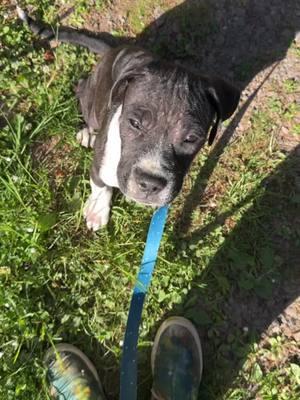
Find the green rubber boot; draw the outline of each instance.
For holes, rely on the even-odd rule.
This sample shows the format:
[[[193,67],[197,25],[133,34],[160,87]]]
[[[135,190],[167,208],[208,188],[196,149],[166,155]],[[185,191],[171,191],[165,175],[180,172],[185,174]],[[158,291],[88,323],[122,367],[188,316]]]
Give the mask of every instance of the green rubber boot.
[[[163,322],[156,335],[152,351],[151,362],[153,378],[152,395],[152,399],[159,400],[197,400],[198,396],[199,386],[201,381],[203,365],[201,344],[198,333],[192,323],[187,319],[180,317],[172,317]]]
[[[94,366],[85,354],[73,345],[61,343],[57,345],[54,349],[50,349],[46,354],[44,362],[47,369],[47,378],[49,385],[50,396],[56,400],[105,400],[105,397],[99,377]]]

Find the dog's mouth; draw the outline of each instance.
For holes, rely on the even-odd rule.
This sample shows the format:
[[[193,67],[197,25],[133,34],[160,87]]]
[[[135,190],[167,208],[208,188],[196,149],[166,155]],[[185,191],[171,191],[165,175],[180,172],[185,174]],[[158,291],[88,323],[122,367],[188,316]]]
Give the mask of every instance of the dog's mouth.
[[[181,185],[178,179],[176,179],[176,174],[166,170],[158,169],[151,171],[143,169],[136,163],[127,175],[120,167],[119,182],[119,188],[121,191],[128,199],[147,206],[155,207],[159,207],[167,205],[176,197],[180,190]]]
[[[143,205],[153,207],[161,207],[170,204],[175,198],[179,191],[174,191],[174,185],[170,183],[167,187],[157,193],[149,192],[148,193],[144,190],[140,190],[136,185],[130,185],[130,181],[126,188],[120,188],[125,197],[130,200]]]
[[[152,208],[162,207],[168,205],[173,200],[169,201],[152,201],[134,196],[130,195],[127,193],[123,193],[127,200],[137,202],[135,203],[141,204],[147,206],[154,207]]]

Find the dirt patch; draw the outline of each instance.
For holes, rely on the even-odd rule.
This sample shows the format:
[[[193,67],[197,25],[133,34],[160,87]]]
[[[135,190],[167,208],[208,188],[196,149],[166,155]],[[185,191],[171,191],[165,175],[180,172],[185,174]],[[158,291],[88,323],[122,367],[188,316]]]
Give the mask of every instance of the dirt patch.
[[[56,135],[46,139],[42,142],[36,142],[31,151],[33,163],[36,165],[43,165],[48,171],[50,180],[56,188],[60,186],[65,180],[68,176],[72,176],[72,172],[74,172],[74,160],[72,156],[73,148],[70,144],[62,143],[60,136]]]
[[[275,141],[281,150],[288,152],[296,148],[300,143],[300,135],[298,131],[300,124],[300,58],[293,49],[290,49],[283,60],[272,65],[258,74],[247,86],[242,93],[241,99],[242,103],[247,101],[252,93],[258,88],[255,98],[250,104],[239,123],[236,129],[236,135],[243,135],[252,125],[252,120],[253,112],[260,110],[264,110],[269,113],[271,108],[272,116],[272,128],[270,132],[270,138],[273,134]],[[289,94],[284,86],[289,84],[296,88]],[[272,112],[272,101],[274,104],[274,109]],[[289,116],[289,108],[293,110]],[[283,108],[276,110],[276,107]],[[286,118],[283,117],[286,112]]]
[[[107,32],[111,33],[115,31],[120,32],[126,33],[128,35],[133,34],[129,25],[128,18],[129,12],[133,6],[132,1],[128,0],[122,1],[118,0],[114,0],[103,10],[99,10],[95,9],[88,15],[85,21],[84,27],[89,30],[96,32]]]
[[[230,325],[230,320],[234,321],[235,326],[242,330],[247,330],[251,326],[252,329],[260,331],[264,329],[265,323],[269,318],[268,316],[276,314],[276,310],[285,310],[279,313],[273,321],[267,328],[262,335],[261,347],[265,345],[269,337],[281,336],[299,343],[300,337],[300,296],[298,296],[300,280],[295,281],[293,287],[289,281],[288,285],[283,284],[275,290],[271,299],[265,301],[256,297],[250,298],[243,293],[241,296],[233,296],[226,306],[227,310],[230,310],[229,317],[229,321],[227,325]],[[291,304],[286,304],[287,299],[296,298]],[[260,310],[259,316],[256,310]]]
[[[179,4],[181,2],[177,0],[152,1],[128,0],[123,1],[119,0],[113,0],[103,9],[98,9],[96,8],[89,13],[85,19],[84,27],[89,30],[96,32],[102,32],[100,31],[122,34],[132,38],[143,30],[143,27],[155,22],[161,17],[163,18],[164,12]]]

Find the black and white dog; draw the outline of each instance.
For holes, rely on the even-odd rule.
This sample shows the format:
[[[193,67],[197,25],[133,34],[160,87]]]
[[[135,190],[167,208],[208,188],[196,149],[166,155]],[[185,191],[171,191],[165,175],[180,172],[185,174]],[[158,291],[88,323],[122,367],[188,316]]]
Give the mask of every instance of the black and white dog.
[[[85,216],[88,228],[95,231],[108,223],[113,186],[119,188],[125,196],[137,202],[154,206],[161,206],[170,203],[180,191],[184,177],[193,159],[208,138],[208,144],[212,143],[216,135],[219,123],[232,115],[238,105],[239,91],[221,79],[201,76],[181,66],[165,62],[146,50],[131,46],[111,47],[103,41],[74,30],[62,29],[55,35],[50,27],[33,20],[22,10],[18,8],[19,17],[28,24],[32,31],[44,38],[62,41],[84,46],[103,56],[88,79],[78,82],[77,93],[86,127],[76,135],[82,145],[94,147],[94,157],[91,172],[91,194],[85,206]]]

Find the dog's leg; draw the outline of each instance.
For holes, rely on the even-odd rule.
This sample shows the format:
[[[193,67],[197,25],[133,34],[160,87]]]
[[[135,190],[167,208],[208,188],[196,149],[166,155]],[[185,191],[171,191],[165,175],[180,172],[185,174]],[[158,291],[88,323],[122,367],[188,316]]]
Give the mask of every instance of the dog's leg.
[[[93,129],[88,127],[84,127],[84,128],[77,132],[76,137],[78,143],[87,148],[93,148],[94,146],[95,141],[96,137],[96,134]]]
[[[104,226],[108,223],[110,210],[110,204],[112,196],[112,188],[108,186],[104,185],[100,187],[94,183],[91,178],[91,186],[92,192],[85,205],[84,210],[84,214],[86,221],[88,229],[92,229],[93,231],[97,231],[100,227]]]

